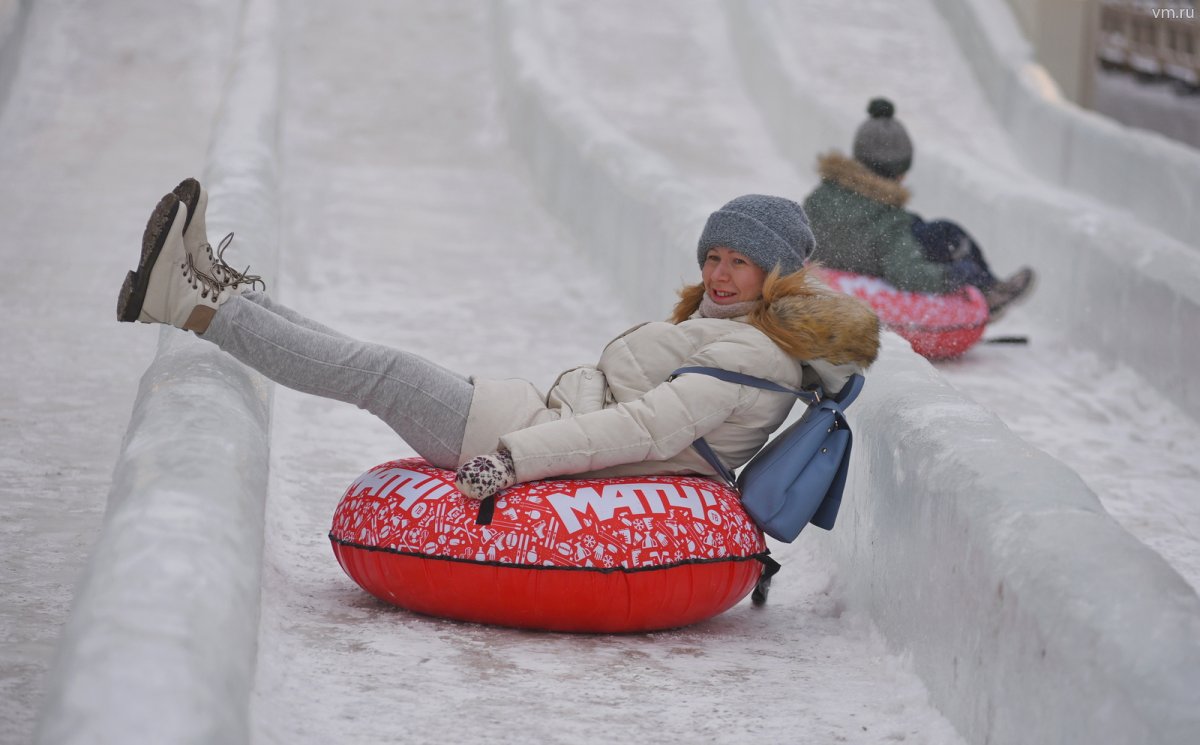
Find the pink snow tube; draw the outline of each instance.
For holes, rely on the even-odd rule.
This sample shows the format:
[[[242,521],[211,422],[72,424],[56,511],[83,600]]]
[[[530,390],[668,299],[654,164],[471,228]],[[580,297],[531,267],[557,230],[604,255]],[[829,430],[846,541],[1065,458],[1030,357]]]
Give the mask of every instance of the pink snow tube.
[[[468,500],[454,486],[455,474],[415,458],[385,463],[367,471],[348,488],[334,515],[330,537],[337,560],[350,577],[376,598],[423,614],[512,627],[575,632],[629,632],[671,628],[698,622],[727,610],[751,592],[760,579],[767,550],[762,533],[743,510],[737,491],[700,477],[639,477],[596,479],[559,479],[518,484],[497,494],[491,519],[479,513],[494,505]]]
[[[981,339],[989,318],[987,303],[982,293],[971,285],[947,294],[916,293],[900,290],[880,278],[820,267],[817,274],[834,289],[865,300],[875,311],[883,324],[910,342],[915,352],[930,359],[944,359],[960,356]]]

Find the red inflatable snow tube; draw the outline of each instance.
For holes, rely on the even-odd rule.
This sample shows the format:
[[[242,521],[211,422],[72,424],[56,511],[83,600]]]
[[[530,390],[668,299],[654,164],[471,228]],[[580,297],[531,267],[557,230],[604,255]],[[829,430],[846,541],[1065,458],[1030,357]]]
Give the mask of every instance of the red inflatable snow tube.
[[[987,303],[981,292],[973,286],[966,286],[952,293],[942,295],[901,291],[880,278],[825,268],[821,268],[818,275],[833,288],[866,301],[875,311],[883,324],[910,342],[915,352],[931,359],[945,359],[960,356],[980,340],[989,319]]]
[[[729,609],[752,591],[761,576],[767,550],[762,534],[743,510],[736,491],[699,477],[649,477],[543,481],[517,485],[496,495],[491,523],[480,524],[481,503],[463,497],[453,486],[454,472],[433,467],[419,458],[387,462],[368,471],[349,487],[335,512],[330,537],[336,557],[346,573],[366,591],[384,601],[423,614],[510,627],[575,632],[636,632],[677,627],[701,621]]]

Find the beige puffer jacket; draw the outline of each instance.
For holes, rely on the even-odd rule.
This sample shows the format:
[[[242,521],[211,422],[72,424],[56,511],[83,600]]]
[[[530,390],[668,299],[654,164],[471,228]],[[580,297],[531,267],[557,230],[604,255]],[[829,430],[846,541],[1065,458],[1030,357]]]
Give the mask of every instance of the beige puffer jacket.
[[[668,382],[671,372],[685,366],[710,366],[765,378],[791,389],[820,382],[828,392],[837,392],[852,373],[860,372],[873,361],[878,347],[879,321],[865,303],[833,291],[802,271],[765,284],[763,306],[751,315],[729,320],[692,317],[680,323],[652,322],[632,328],[606,346],[597,365],[564,371],[545,397],[527,380],[476,380],[460,461],[504,447],[512,453],[518,482],[567,475],[586,477],[698,473],[712,476],[712,469],[690,446],[702,435],[722,460],[733,469],[750,460],[787,416],[795,400],[793,396],[725,382],[706,375],[688,374]]]

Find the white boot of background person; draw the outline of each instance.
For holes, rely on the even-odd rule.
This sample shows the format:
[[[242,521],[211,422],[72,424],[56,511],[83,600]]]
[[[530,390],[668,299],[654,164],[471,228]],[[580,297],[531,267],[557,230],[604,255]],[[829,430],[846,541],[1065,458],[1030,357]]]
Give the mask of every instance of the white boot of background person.
[[[185,248],[196,272],[211,279],[224,286],[236,287],[246,285],[252,288],[257,285],[266,286],[261,277],[247,274],[248,269],[241,271],[235,270],[224,261],[223,254],[234,236],[232,232],[225,236],[215,253],[207,237],[205,216],[208,198],[207,192],[195,178],[186,178],[172,191],[187,209],[188,216],[183,228],[183,237]]]
[[[120,291],[117,308],[118,321],[126,322],[161,323],[201,333],[206,330],[218,307],[231,296],[242,292],[238,287],[222,284],[211,277],[198,273],[189,257],[183,237],[188,211],[173,192],[163,197],[151,215],[144,232],[141,258],[137,269],[129,272]]]

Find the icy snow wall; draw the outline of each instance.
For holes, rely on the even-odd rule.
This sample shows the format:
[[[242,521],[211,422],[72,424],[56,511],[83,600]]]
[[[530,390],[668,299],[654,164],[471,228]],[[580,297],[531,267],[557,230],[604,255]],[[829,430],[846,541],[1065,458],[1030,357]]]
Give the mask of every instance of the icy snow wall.
[[[249,706],[256,655],[272,385],[214,347],[182,331],[163,326],[156,358],[144,374],[115,473],[104,524],[60,640],[37,730],[38,743],[243,743],[249,741]],[[238,225],[239,243],[262,275],[273,278],[277,261],[276,136],[279,88],[278,12],[274,0],[247,0],[238,52],[211,146],[204,181],[212,192],[207,225]]]
[[[27,21],[33,0],[0,0],[0,111],[5,102],[20,59],[20,51],[23,43]]]

